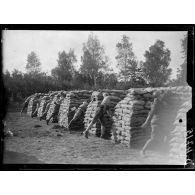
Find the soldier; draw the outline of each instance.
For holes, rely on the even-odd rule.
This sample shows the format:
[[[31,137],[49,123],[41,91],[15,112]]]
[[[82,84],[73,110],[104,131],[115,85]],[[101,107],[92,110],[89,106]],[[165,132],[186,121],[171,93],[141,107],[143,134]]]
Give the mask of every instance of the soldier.
[[[25,100],[25,102],[24,103],[21,111],[20,114],[21,115],[24,110],[28,107],[28,104],[30,100],[32,97],[37,95],[38,94],[34,94],[30,96]]]
[[[98,120],[100,121],[101,125],[101,136],[99,137],[103,138],[105,135],[105,114],[107,113],[109,117],[111,117],[110,108],[110,102],[111,104],[110,97],[107,93],[103,93],[103,100],[100,105],[97,109],[94,117],[91,122],[87,128],[83,133],[85,138],[88,138],[88,133],[91,128],[97,121]]]
[[[50,97],[46,98],[46,106],[44,112],[40,118],[39,117],[40,121],[45,118],[46,118],[47,114],[48,111],[52,101],[51,95]]]
[[[169,106],[166,101],[165,100],[166,95],[165,94],[163,91],[158,91],[154,92],[154,102],[151,108],[151,110],[146,120],[142,126],[140,126],[144,129],[147,128],[150,123],[151,125],[152,130],[151,133],[151,137],[145,144],[142,150],[141,151],[141,155],[144,156],[146,150],[153,148],[158,146],[159,150],[161,146],[166,147],[165,146],[164,141],[166,136],[167,140],[169,138],[170,130],[169,122],[171,117],[170,116],[168,112],[167,114],[167,106]]]
[[[89,101],[84,101],[78,108],[75,112],[74,116],[73,117],[68,126],[69,131],[71,132],[70,127],[73,122],[77,120],[83,115],[84,115],[85,112],[89,103],[87,102]]]
[[[35,110],[32,112],[31,116],[32,118],[37,116],[39,105],[40,107],[40,103],[42,98],[43,97],[41,93],[39,93],[35,96],[34,101],[34,103],[36,106]]]
[[[65,94],[63,93],[59,93],[57,96],[57,100],[54,102],[55,106],[54,107],[54,111],[50,117],[49,118],[49,119],[46,120],[46,124],[48,125],[50,120],[51,120],[51,118],[56,117],[54,116],[58,115],[60,107],[61,104],[63,99],[65,96]]]

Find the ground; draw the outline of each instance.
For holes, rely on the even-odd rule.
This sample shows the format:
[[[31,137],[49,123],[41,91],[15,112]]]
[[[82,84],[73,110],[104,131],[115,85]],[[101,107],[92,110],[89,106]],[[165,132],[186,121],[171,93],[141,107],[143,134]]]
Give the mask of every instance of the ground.
[[[7,127],[10,128],[14,135],[13,137],[6,137],[4,140],[4,164],[14,163],[25,164],[30,163],[37,164],[35,163],[42,164],[137,164],[167,164],[167,158],[157,153],[149,151],[146,157],[142,157],[139,150],[129,148],[120,144],[114,144],[112,140],[104,140],[90,135],[88,140],[82,136],[80,132],[72,132],[71,134],[58,126],[57,123],[51,123],[47,126],[45,121],[40,121],[36,118],[32,118],[23,113],[21,117],[19,112],[8,112],[6,117]]]

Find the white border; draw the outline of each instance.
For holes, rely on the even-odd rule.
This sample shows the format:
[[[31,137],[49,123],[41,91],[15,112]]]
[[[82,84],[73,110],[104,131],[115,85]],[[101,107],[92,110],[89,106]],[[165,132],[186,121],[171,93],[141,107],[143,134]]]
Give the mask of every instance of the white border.
[[[40,24],[44,23],[49,24],[49,23],[66,24],[76,23],[80,24],[84,23],[89,24],[96,24],[100,23],[105,24],[109,23],[112,24],[120,23],[135,24],[149,24],[147,23],[156,24],[194,24],[194,0],[190,0],[186,1],[182,0],[173,1],[167,0],[160,1],[152,0],[138,0],[134,1],[128,0],[119,0],[121,1],[113,0],[92,0],[68,0],[70,1],[62,0],[56,0],[54,1],[50,0],[44,1],[46,0],[16,0],[18,1],[10,0],[0,0],[1,9],[0,14],[0,23],[12,23],[31,24],[36,23]]]

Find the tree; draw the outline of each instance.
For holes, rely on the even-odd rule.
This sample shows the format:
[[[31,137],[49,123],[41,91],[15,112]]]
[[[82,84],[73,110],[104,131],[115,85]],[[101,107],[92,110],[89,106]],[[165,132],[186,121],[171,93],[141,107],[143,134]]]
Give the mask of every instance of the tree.
[[[104,48],[103,47],[97,37],[98,36],[93,35],[93,33],[91,33],[88,38],[87,42],[83,44],[83,55],[81,58],[81,64],[82,62],[80,69],[82,75],[89,76],[93,81],[94,87],[98,86],[97,85],[97,80],[99,72],[108,68],[108,58],[105,54]]]
[[[117,77],[115,73],[111,70],[107,72],[99,72],[97,79],[97,84],[98,88],[105,89],[112,89],[116,87],[117,79]]]
[[[8,97],[11,97],[12,94],[11,93],[13,84],[12,86],[13,81],[12,83],[12,81],[10,72],[7,70],[6,71],[3,75],[3,82],[7,91]]]
[[[34,74],[36,74],[40,72],[40,68],[41,64],[39,59],[37,55],[33,50],[27,57],[27,61],[26,68],[27,73]]]
[[[116,46],[118,55],[114,58],[117,60],[117,65],[120,70],[120,75],[121,79],[125,81],[125,83],[131,79],[135,80],[136,78],[136,73],[138,69],[137,67],[138,63],[134,54],[133,51],[132,43],[129,42],[129,37],[125,35],[123,35],[121,41],[122,42],[117,43]]]
[[[15,101],[16,100],[21,100],[23,95],[23,87],[25,83],[24,82],[23,78],[23,74],[22,72],[17,70],[18,69],[14,69],[13,73],[12,71],[11,85],[10,88],[11,86],[12,95]]]
[[[182,50],[183,48],[182,52],[184,60],[184,61],[181,65],[180,69],[177,69],[177,76],[176,81],[177,85],[187,85],[187,81],[186,83],[187,79],[187,41],[188,37],[187,34],[184,38],[184,39],[181,40]]]
[[[150,86],[155,87],[163,86],[168,80],[171,74],[171,71],[173,71],[169,68],[168,67],[171,60],[170,55],[171,53],[169,49],[165,48],[165,44],[163,41],[159,40],[157,40],[154,45],[150,46],[149,51],[146,51],[144,55],[145,57],[145,62],[143,62],[142,67],[143,75],[146,80]]]
[[[60,85],[64,85],[62,86],[67,87],[70,83],[74,75],[74,64],[77,60],[76,61],[76,57],[74,53],[74,50],[70,49],[69,52],[63,51],[58,53],[58,58],[57,63],[58,63],[57,67],[56,67],[51,71],[52,75]]]

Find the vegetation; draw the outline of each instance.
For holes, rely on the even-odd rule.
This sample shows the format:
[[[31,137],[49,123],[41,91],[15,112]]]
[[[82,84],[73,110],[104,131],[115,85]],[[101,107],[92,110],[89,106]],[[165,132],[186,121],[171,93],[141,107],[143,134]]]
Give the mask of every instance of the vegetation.
[[[80,69],[76,71],[75,66],[77,59],[73,49],[66,51],[62,51],[58,53],[57,66],[51,70],[51,76],[41,71],[41,61],[36,53],[33,50],[27,57],[26,68],[26,72],[23,73],[15,69],[11,74],[8,70],[4,74],[4,84],[7,91],[8,97],[15,101],[19,101],[32,94],[38,92],[46,93],[52,90],[58,90],[95,89],[107,88],[110,89],[128,89],[132,87],[148,87],[146,86],[156,87],[168,85],[186,85],[187,47],[187,35],[182,41],[184,61],[181,67],[178,71],[177,79],[170,81],[171,70],[169,67],[171,53],[169,49],[165,47],[165,43],[158,39],[144,54],[145,58],[145,62],[139,62],[136,57],[133,51],[133,45],[130,41],[129,37],[125,35],[122,36],[120,41],[116,45],[117,54],[115,57],[119,71],[117,75],[110,67],[110,62],[103,46],[97,36],[92,33],[88,35],[88,40],[83,45],[83,53],[81,57],[81,62]]]
[[[146,51],[144,55],[145,57],[145,62],[143,62],[142,67],[142,68],[144,75],[143,75],[149,85],[153,87],[157,87],[164,86],[169,79],[172,70],[169,68],[168,67],[171,60],[170,56],[171,54],[170,50],[165,48],[165,44],[163,41],[159,40],[157,40],[156,43],[149,48],[149,51]]]
[[[177,69],[177,75],[176,79],[171,82],[171,84],[175,86],[176,85],[187,85],[187,81],[186,83],[187,79],[187,43],[188,39],[187,41],[188,37],[186,36],[185,35],[184,39],[181,40],[182,52],[184,61],[183,62],[180,66],[181,67]]]

